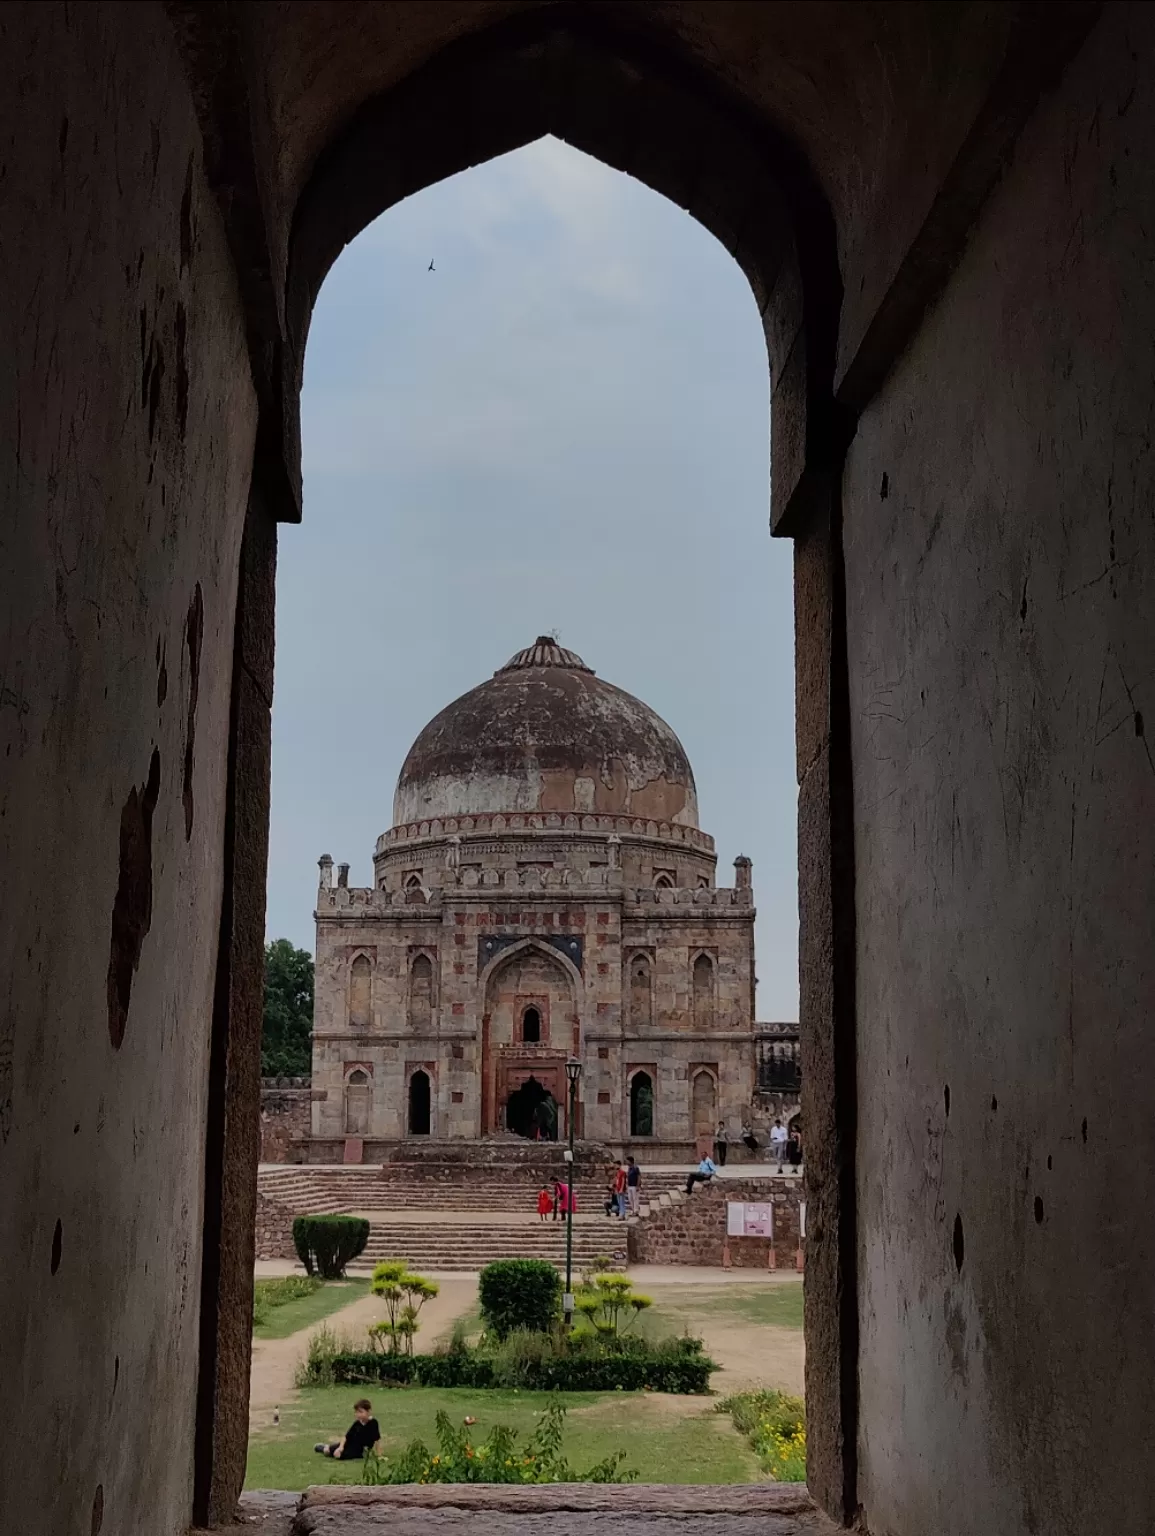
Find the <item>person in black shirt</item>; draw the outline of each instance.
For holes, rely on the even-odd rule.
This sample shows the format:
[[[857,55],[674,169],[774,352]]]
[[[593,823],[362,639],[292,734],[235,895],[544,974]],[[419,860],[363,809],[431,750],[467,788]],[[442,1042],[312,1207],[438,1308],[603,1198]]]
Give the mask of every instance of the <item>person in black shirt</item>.
[[[315,1452],[336,1459],[346,1461],[361,1461],[368,1450],[375,1448],[380,1438],[380,1432],[377,1420],[372,1415],[371,1402],[363,1397],[354,1404],[355,1420],[340,1441],[321,1443],[314,1445]]]

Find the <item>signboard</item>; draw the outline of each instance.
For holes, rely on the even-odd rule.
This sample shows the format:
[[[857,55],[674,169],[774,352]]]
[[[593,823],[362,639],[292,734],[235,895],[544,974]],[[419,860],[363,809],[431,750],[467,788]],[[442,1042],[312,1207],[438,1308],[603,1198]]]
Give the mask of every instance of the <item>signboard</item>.
[[[727,1237],[755,1237],[773,1239],[773,1206],[769,1203],[755,1203],[727,1202]]]

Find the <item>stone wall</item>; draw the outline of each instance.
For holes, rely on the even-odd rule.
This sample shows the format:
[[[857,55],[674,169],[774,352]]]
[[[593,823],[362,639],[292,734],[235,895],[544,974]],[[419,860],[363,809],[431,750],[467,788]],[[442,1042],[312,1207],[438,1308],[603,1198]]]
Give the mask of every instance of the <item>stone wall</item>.
[[[4,1519],[17,1528],[54,1532],[108,1530],[172,1534],[188,1526],[194,1471],[210,1050],[224,871],[230,699],[240,549],[257,415],[243,318],[218,204],[207,181],[200,124],[161,5],[5,6],[0,27],[0,100],[5,148],[0,220],[4,381],[0,386],[0,506],[0,869],[24,879],[0,926],[5,999],[0,1031],[0,1290],[8,1424],[0,1439]],[[39,1445],[30,1463],[25,1436],[36,1425]]]
[[[794,1268],[799,1247],[800,1205],[804,1194],[799,1179],[752,1179],[717,1179],[707,1187],[698,1185],[687,1199],[667,1207],[660,1207],[628,1227],[629,1263],[711,1266],[722,1267],[727,1238],[727,1202],[770,1202],[773,1206],[773,1245],[777,1268]],[[762,1238],[729,1238],[730,1263],[736,1268],[768,1268],[770,1242]]]
[[[285,1163],[304,1161],[304,1153],[300,1144],[294,1146],[294,1138],[299,1143],[309,1135],[311,1119],[311,1088],[309,1078],[262,1080],[260,1101],[261,1135],[260,1159],[262,1163]]]
[[[258,1190],[257,1197],[255,1230],[256,1240],[255,1255],[257,1259],[264,1260],[295,1259],[296,1253],[292,1237],[293,1212]]]
[[[1109,6],[1085,50],[1022,137],[948,287],[859,425],[844,483],[857,895],[859,1414],[859,1495],[869,1529],[901,1536],[1151,1529],[1155,1458],[1137,1455],[1136,1426],[1155,1422],[1155,1308],[1152,1004],[1155,993],[1155,796],[1151,594],[1155,583],[1150,332],[1155,310],[1150,240],[1155,214],[1150,148],[1155,132],[1155,10]],[[944,1468],[966,1467],[966,1498]]]

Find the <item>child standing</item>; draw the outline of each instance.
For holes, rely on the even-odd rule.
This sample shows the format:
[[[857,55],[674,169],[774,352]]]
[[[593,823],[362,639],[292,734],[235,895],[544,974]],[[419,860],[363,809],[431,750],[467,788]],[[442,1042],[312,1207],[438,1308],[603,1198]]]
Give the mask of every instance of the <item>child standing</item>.
[[[537,1208],[540,1222],[548,1221],[553,1210],[553,1197],[548,1186],[542,1185],[537,1201]]]

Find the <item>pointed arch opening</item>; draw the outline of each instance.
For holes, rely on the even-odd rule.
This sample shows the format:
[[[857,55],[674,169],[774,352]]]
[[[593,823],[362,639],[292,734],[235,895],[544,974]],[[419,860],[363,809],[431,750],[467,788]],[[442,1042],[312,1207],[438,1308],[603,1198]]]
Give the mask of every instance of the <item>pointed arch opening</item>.
[[[348,992],[348,1013],[349,1023],[352,1027],[359,1028],[367,1027],[371,1021],[372,964],[368,956],[360,954],[353,959],[350,969]]]
[[[654,1135],[654,1092],[653,1079],[647,1071],[639,1071],[634,1074],[630,1083],[630,1137],[649,1137]]]
[[[345,1135],[349,1137],[366,1136],[370,1131],[372,1089],[369,1074],[358,1067],[347,1074],[345,1085]]]
[[[408,1103],[407,1126],[408,1134],[412,1136],[427,1136],[431,1134],[432,1103],[432,1088],[430,1076],[424,1069],[416,1069],[410,1076],[408,1088]]]
[[[416,1031],[426,1031],[431,1027],[433,1012],[433,985],[434,979],[432,962],[428,955],[421,953],[414,957],[410,968],[408,1018],[410,1028]]]
[[[691,1117],[693,1130],[696,1137],[713,1136],[716,1124],[717,1094],[717,1086],[715,1076],[710,1070],[702,1069],[694,1073],[691,1094]]]
[[[706,1030],[712,1026],[714,1019],[715,997],[715,968],[713,958],[701,952],[694,960],[692,970],[692,997],[694,1026],[696,1030]]]

